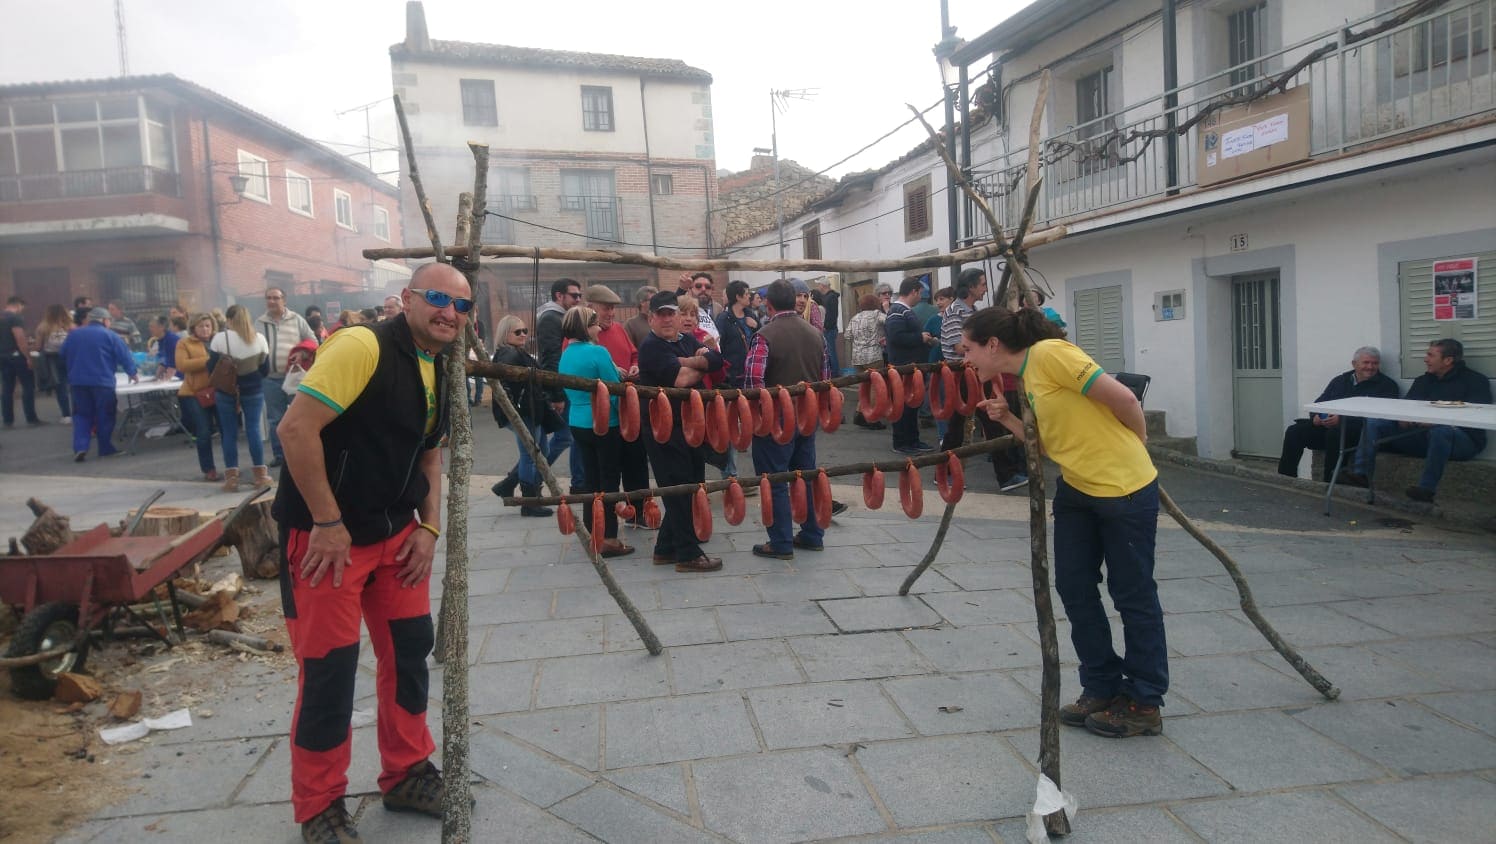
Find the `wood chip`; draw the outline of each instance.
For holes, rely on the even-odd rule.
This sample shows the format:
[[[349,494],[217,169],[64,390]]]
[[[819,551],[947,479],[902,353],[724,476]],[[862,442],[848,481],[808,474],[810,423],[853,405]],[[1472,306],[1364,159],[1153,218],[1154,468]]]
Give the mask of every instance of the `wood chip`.
[[[119,720],[130,720],[139,714],[142,703],[142,693],[138,690],[127,690],[118,694],[111,703],[109,709],[109,714]]]
[[[99,698],[102,694],[102,687],[98,681],[88,675],[69,673],[58,674],[58,684],[54,693],[55,700],[70,703],[81,703],[90,702]]]

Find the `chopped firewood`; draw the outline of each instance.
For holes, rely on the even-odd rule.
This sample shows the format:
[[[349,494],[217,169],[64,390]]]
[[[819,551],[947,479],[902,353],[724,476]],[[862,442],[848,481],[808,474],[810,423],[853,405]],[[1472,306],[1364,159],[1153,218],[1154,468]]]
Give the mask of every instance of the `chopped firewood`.
[[[58,682],[54,695],[55,699],[68,703],[84,703],[94,701],[102,695],[102,687],[98,681],[88,675],[69,673],[58,674]]]
[[[218,592],[208,598],[201,607],[183,616],[183,624],[197,630],[206,631],[224,628],[232,628],[239,617],[240,609],[233,596],[226,592]]]
[[[111,703],[109,709],[109,714],[119,720],[127,720],[135,717],[139,713],[142,703],[142,692],[138,690],[127,690],[118,694]]]

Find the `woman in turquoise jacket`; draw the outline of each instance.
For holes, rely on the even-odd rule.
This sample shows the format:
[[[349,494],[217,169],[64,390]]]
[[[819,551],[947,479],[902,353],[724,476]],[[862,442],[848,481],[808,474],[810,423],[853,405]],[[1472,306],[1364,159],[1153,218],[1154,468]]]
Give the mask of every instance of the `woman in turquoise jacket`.
[[[565,392],[569,401],[568,423],[584,464],[590,492],[619,492],[621,481],[621,440],[616,396],[610,396],[609,427],[604,435],[595,434],[593,423],[593,391],[567,388]],[[567,311],[562,321],[563,350],[558,367],[559,374],[617,382],[621,380],[620,373],[607,349],[596,341],[600,328],[596,312],[586,306],[578,306]],[[634,549],[617,539],[618,525],[613,506],[606,506],[604,540],[600,552],[603,557],[616,557],[631,553]],[[582,499],[585,522],[591,528],[591,501],[590,497]]]

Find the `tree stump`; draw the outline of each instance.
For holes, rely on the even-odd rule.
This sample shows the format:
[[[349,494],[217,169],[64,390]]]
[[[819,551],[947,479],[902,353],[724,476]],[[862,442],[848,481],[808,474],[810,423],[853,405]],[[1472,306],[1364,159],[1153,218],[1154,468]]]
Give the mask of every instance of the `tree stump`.
[[[278,527],[270,512],[273,501],[267,498],[248,505],[233,524],[225,527],[223,543],[234,548],[239,554],[243,574],[246,578],[269,579],[278,577],[280,565],[280,544]],[[228,513],[226,509],[218,515],[223,516]]]
[[[156,506],[148,508],[136,532],[137,536],[179,536],[194,530],[207,518],[195,508],[164,506]],[[126,520],[133,518],[136,511],[131,510]]]
[[[36,518],[20,540],[29,555],[49,555],[59,548],[72,541],[75,535],[71,529],[69,518],[59,514],[49,506],[34,498],[29,498],[26,503]]]

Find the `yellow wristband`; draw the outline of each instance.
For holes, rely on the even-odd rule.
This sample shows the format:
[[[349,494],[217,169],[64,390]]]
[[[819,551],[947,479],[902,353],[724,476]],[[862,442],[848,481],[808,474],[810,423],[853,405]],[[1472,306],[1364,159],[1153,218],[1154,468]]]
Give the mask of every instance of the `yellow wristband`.
[[[419,522],[418,527],[431,533],[436,538],[440,538],[441,532],[438,528],[428,523],[423,522]]]

